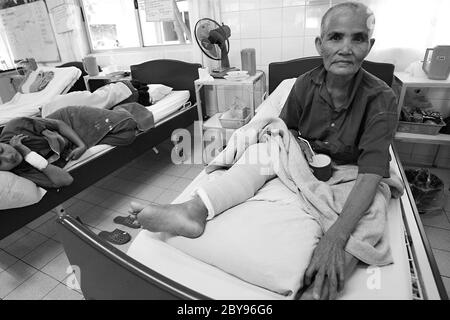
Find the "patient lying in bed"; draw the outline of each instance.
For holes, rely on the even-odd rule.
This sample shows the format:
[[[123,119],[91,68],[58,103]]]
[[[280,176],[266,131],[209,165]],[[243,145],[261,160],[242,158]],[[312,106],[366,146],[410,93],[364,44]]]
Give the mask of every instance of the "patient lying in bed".
[[[297,192],[306,212],[315,216],[324,233],[314,250],[308,267],[304,272],[304,287],[301,294],[303,298],[334,299],[343,288],[345,280],[355,267],[358,260],[371,264],[381,265],[393,262],[388,248],[376,249],[383,235],[387,203],[391,195],[390,186],[401,192],[401,184],[391,179],[389,171],[389,148],[395,131],[397,119],[395,97],[391,89],[383,82],[361,68],[361,64],[370,51],[374,42],[372,36],[374,16],[364,4],[350,2],[339,4],[329,9],[322,20],[320,37],[316,37],[316,48],[323,58],[323,65],[299,77],[287,99],[279,119],[265,119],[257,116],[242,131],[244,136],[252,129],[258,133],[251,135],[250,147],[242,149],[243,141],[231,142],[223,154],[222,164],[231,168],[223,175],[199,188],[190,201],[184,203],[162,206],[150,205],[146,207],[133,203],[130,211],[144,228],[154,232],[166,232],[191,238],[199,237],[204,233],[207,221],[227,210],[243,203],[254,195],[267,182],[276,176],[290,189]],[[327,183],[317,181],[309,171],[305,158],[299,150],[299,146],[309,161],[311,156],[302,141],[298,139],[299,135],[310,141],[315,152],[328,154],[338,164],[355,164],[356,169],[351,177],[346,176]],[[280,136],[271,136],[268,129],[280,129]]]
[[[29,117],[22,117],[11,120],[4,128],[0,135],[0,171],[11,171],[34,182],[40,187],[55,188],[70,185],[73,180],[70,174],[62,169],[68,161],[78,159],[89,148],[98,144],[107,144],[115,146],[126,145],[133,142],[137,133],[150,129],[153,125],[153,114],[139,103],[129,103],[116,106],[113,110],[102,109],[80,106],[72,106],[63,108],[51,114],[47,118]]]

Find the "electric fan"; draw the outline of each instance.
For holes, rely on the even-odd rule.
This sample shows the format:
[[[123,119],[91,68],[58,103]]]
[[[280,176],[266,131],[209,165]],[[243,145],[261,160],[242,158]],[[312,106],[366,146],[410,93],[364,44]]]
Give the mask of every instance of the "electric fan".
[[[209,18],[203,18],[196,22],[194,35],[196,40],[203,53],[208,57],[214,60],[221,61],[220,69],[212,70],[211,75],[217,78],[221,78],[232,70],[239,70],[236,68],[230,68],[228,55],[229,49],[229,38],[231,34],[230,28],[226,25],[219,25],[219,23]]]

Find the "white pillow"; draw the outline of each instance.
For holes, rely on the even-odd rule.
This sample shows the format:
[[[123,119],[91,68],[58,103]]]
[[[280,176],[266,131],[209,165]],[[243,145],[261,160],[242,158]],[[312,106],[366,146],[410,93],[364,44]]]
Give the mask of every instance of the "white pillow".
[[[10,172],[4,171],[0,171],[0,210],[8,209],[27,206],[36,203],[40,201],[47,191],[37,186],[34,182],[14,174]]]
[[[276,178],[269,182],[251,199],[226,211],[208,222],[204,234],[196,239],[173,236],[163,239],[172,246],[200,260],[217,267],[230,274],[250,283],[286,296],[290,296],[296,293],[303,284],[304,273],[309,263],[314,249],[320,239],[321,231],[319,224],[309,215],[303,211],[295,194],[284,186],[280,180]]]
[[[147,85],[149,89],[150,103],[154,104],[162,99],[170,93],[173,89],[173,88],[160,84],[151,84]]]

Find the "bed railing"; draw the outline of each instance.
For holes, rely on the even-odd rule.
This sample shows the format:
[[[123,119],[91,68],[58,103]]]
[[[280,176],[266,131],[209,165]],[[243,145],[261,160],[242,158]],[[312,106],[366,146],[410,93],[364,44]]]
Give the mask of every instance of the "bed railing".
[[[162,299],[166,300],[179,299],[208,299],[208,298],[150,269],[124,253],[99,237],[88,228],[69,215],[64,215],[57,219],[58,233],[78,282],[86,299],[131,299],[135,300],[139,299],[156,300]]]
[[[393,152],[403,181],[405,182],[405,192],[400,200],[404,223],[407,235],[407,244],[411,245],[408,249],[412,259],[417,277],[419,282],[418,287],[422,292],[422,298],[434,300],[439,299],[448,300],[448,296],[429,242],[424,229],[410,188],[407,182],[408,181],[404,172],[403,166],[399,160],[398,154],[394,147],[392,147]]]

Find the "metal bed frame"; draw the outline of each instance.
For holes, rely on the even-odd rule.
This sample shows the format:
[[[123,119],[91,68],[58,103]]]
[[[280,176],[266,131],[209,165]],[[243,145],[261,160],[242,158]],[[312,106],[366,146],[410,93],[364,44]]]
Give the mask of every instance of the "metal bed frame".
[[[50,189],[43,198],[36,204],[24,207],[4,210],[0,210],[0,240],[42,215],[51,210],[119,168],[123,166],[171,136],[174,129],[184,128],[192,124],[197,117],[197,113],[194,86],[194,80],[198,78],[198,69],[202,65],[194,63],[190,63],[174,60],[163,59],[150,61],[137,65],[131,66],[132,79],[145,83],[163,84],[171,87],[175,90],[190,90],[190,105],[181,109],[167,118],[157,123],[155,127],[139,135],[131,145],[115,147],[71,171],[74,181],[70,186],[58,189]]]

